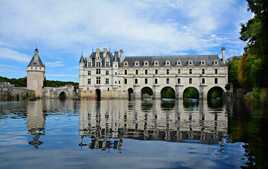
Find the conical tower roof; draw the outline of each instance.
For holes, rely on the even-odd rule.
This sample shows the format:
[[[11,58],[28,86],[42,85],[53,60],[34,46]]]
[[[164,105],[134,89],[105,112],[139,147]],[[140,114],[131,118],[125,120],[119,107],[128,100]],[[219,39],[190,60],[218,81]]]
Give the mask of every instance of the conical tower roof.
[[[28,63],[28,67],[34,66],[37,67],[45,67],[41,60],[39,53],[39,50],[36,48],[34,52],[34,54],[29,64]]]

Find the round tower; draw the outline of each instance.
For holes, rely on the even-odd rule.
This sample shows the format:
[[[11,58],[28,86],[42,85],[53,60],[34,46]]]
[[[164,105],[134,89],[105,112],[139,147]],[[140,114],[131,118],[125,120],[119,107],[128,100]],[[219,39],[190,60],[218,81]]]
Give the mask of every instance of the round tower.
[[[41,60],[38,49],[35,49],[34,54],[30,62],[27,67],[27,89],[32,90],[35,92],[35,96],[38,97],[42,97],[43,95],[43,87],[45,72],[45,67]]]

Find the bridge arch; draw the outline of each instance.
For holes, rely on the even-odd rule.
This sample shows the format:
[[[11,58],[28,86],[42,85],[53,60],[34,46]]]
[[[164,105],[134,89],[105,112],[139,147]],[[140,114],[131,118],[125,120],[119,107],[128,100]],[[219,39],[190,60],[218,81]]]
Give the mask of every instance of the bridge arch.
[[[147,86],[145,88],[144,86],[141,90],[141,98],[152,98],[153,96],[153,92],[152,88],[151,88]]]
[[[170,86],[167,86],[162,88],[160,93],[161,95],[161,99],[165,98],[174,99],[175,99],[176,95],[175,89],[174,88]]]
[[[197,87],[191,86],[187,87],[183,90],[183,99],[199,99],[200,95],[200,93]]]
[[[225,96],[225,89],[219,86],[214,86],[210,88],[208,89],[210,90],[208,90],[206,95],[207,101],[209,107],[219,107],[223,105]]]
[[[58,97],[60,100],[64,100],[67,99],[67,93],[64,91],[60,91],[58,95]]]

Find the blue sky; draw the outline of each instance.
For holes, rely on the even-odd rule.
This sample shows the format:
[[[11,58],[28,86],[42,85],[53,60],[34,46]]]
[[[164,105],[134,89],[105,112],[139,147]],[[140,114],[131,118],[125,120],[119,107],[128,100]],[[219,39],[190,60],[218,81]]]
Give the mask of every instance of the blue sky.
[[[46,66],[46,78],[56,80],[67,80],[78,81],[79,72],[78,63],[81,53],[87,56],[95,48],[110,48],[112,51],[123,48],[125,55],[139,55],[208,54],[218,54],[222,46],[226,47],[226,57],[230,57],[236,55],[240,55],[243,51],[245,44],[239,40],[240,24],[245,23],[253,15],[247,9],[247,3],[243,0],[141,0],[79,0],[75,1],[71,0],[18,0],[0,0],[0,76],[21,77],[26,76],[26,66],[31,58],[34,48],[38,47],[40,51],[41,57]]]

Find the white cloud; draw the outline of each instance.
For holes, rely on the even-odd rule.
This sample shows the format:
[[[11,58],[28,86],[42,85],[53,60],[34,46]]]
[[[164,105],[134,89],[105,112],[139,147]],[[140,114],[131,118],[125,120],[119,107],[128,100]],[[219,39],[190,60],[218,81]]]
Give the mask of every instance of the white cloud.
[[[226,41],[218,41],[208,35],[221,31],[222,27],[227,27],[234,22],[240,22],[241,18],[247,15],[245,6],[241,6],[232,0],[214,1],[216,0],[194,0],[190,1],[176,0],[142,0],[138,1],[128,0],[123,1],[119,0],[108,1],[90,0],[73,1],[63,0],[54,1],[52,0],[42,1],[28,0],[24,1],[10,0],[3,0],[0,5],[0,23],[1,27],[0,32],[0,36],[3,40],[21,47],[31,49],[34,44],[40,45],[47,49],[58,49],[77,53],[78,50],[99,47],[124,48],[128,53],[135,54],[155,54],[181,52],[185,52],[185,50],[207,50],[212,47],[220,45]]]
[[[64,63],[61,61],[48,61],[46,62],[45,63],[46,67],[54,67],[52,68],[60,67],[64,67]]]
[[[28,62],[30,57],[27,55],[23,53],[21,53],[17,51],[7,48],[4,48],[0,47],[0,58],[2,59],[6,59],[13,60],[19,62]]]

